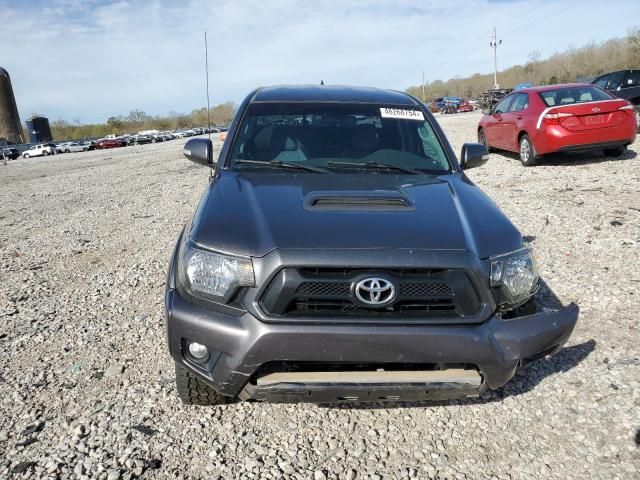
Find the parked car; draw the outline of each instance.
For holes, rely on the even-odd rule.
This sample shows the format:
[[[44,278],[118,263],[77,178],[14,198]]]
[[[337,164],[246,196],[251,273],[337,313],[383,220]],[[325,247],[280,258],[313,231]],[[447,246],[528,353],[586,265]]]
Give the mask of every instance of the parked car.
[[[231,398],[277,401],[354,402],[466,398],[503,386],[523,366],[557,352],[570,336],[578,317],[578,306],[539,310],[534,296],[539,287],[539,277],[531,249],[525,245],[519,231],[484,193],[466,177],[465,170],[486,163],[489,154],[483,145],[463,144],[460,161],[456,160],[441,128],[420,101],[402,92],[363,88],[319,85],[260,88],[249,95],[240,106],[228,135],[232,141],[216,160],[212,142],[205,138],[190,139],[183,148],[186,158],[215,170],[194,215],[181,233],[170,262],[165,297],[168,346],[176,364],[177,395],[187,403],[222,403]]]
[[[115,138],[113,139],[102,139],[96,142],[95,147],[97,149],[106,149],[113,148],[122,147],[127,145],[126,141],[119,138]]]
[[[13,160],[17,159],[20,155],[19,151],[15,148],[11,147],[7,147],[3,148],[0,148],[0,158],[4,158]]]
[[[597,77],[591,82],[599,87],[607,90],[617,97],[625,99],[635,106],[637,122],[640,128],[640,69],[634,70],[626,70],[613,72]]]
[[[136,145],[152,143],[154,141],[153,140],[152,136],[148,135],[134,135],[132,138],[132,144],[138,144]]]
[[[626,70],[609,73],[595,78],[591,83],[609,91],[616,96],[624,99],[635,105],[640,105],[640,69],[635,70]]]
[[[464,99],[463,98],[457,108],[457,112],[461,113],[462,112],[470,112],[474,110],[474,108],[472,104],[468,101]]]
[[[78,143],[89,150],[94,150],[95,148],[96,142],[91,140],[83,140],[85,141],[81,141]]]
[[[89,147],[86,145],[82,145],[76,142],[66,142],[58,145],[58,149],[63,153],[80,152],[89,150]]]
[[[56,153],[57,147],[53,144],[38,144],[32,146],[22,154],[23,158],[27,158],[39,156],[43,156],[52,155]]]
[[[510,93],[480,120],[478,127],[478,140],[489,148],[495,148],[519,153],[521,162],[526,166],[534,165],[539,157],[547,153],[604,150],[605,155],[617,157],[621,155],[629,144],[635,141],[637,125],[632,105],[625,100],[617,98],[599,87],[588,84],[562,84],[524,89]]]

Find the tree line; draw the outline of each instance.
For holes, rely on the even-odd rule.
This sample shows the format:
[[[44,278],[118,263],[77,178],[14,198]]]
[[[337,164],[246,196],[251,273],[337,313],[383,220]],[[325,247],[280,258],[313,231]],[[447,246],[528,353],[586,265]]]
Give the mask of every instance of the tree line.
[[[527,60],[523,65],[516,65],[498,72],[498,82],[501,88],[512,88],[521,83],[530,82],[534,85],[542,85],[571,82],[617,70],[640,68],[640,27],[634,27],[629,30],[627,37],[611,39],[600,43],[592,42],[580,48],[571,47],[546,59],[541,59],[540,51],[534,50],[529,52]],[[487,74],[476,73],[469,77],[463,78],[457,76],[446,81],[437,80],[424,84],[424,99],[422,85],[408,87],[406,91],[417,98],[427,101],[447,95],[453,95],[465,98],[474,98],[493,87],[493,73]]]
[[[173,111],[165,116],[152,116],[139,109],[133,110],[126,116],[121,115],[109,117],[105,123],[87,124],[82,124],[77,119],[71,122],[60,119],[50,122],[51,131],[54,140],[82,139],[87,138],[100,138],[110,134],[133,134],[143,130],[158,130],[162,131],[207,126],[207,107],[194,110],[188,114]],[[212,126],[221,125],[229,125],[237,108],[236,104],[232,102],[226,102],[210,108],[209,113],[210,121]],[[36,113],[31,116],[42,116]],[[28,138],[26,130],[24,138]]]

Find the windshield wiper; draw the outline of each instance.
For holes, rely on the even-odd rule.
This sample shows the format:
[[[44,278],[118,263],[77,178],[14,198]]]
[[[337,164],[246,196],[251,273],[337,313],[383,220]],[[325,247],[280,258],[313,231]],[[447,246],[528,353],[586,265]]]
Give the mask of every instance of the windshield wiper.
[[[323,168],[300,164],[291,163],[278,161],[266,161],[250,160],[240,159],[233,162],[239,164],[245,164],[266,166],[274,168],[279,168],[294,169],[317,173],[330,173],[329,171]]]
[[[329,166],[336,166],[355,167],[368,169],[373,168],[380,169],[384,168],[386,169],[400,171],[404,173],[422,175],[425,173],[418,170],[406,167],[377,162],[339,162],[331,161],[326,164]]]

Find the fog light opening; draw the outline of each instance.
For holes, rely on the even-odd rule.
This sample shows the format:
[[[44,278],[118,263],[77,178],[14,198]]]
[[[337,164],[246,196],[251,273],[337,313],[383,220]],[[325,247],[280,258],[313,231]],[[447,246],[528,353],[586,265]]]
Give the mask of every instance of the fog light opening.
[[[188,352],[191,357],[197,362],[202,363],[206,361],[209,357],[209,353],[207,349],[204,345],[194,342],[188,341]]]

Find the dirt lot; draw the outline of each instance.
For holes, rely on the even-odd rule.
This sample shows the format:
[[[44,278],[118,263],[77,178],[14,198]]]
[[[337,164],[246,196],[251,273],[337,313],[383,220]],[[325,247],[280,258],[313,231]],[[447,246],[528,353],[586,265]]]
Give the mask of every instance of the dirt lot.
[[[181,227],[190,215],[207,181],[207,170],[188,163],[181,155],[182,140],[168,143],[16,161],[0,167],[0,469],[0,477],[119,478],[377,478],[580,478],[627,479],[640,477],[640,365],[638,312],[640,305],[640,141],[618,160],[596,155],[556,157],[535,168],[523,168],[515,158],[493,153],[489,164],[468,175],[492,197],[536,247],[543,277],[563,302],[576,301],[581,307],[581,319],[569,344],[554,358],[533,365],[502,389],[471,401],[442,404],[392,405],[360,408],[244,403],[212,408],[184,407],[175,396],[173,365],[165,346],[162,305],[163,284],[168,257]],[[474,141],[477,113],[438,117],[457,152],[464,141]]]

